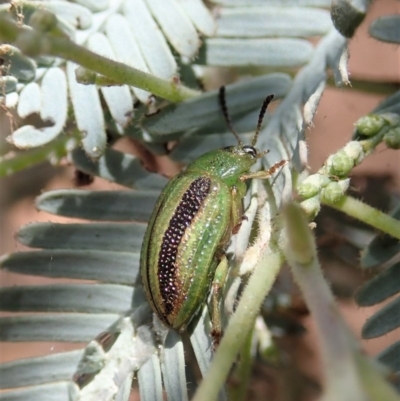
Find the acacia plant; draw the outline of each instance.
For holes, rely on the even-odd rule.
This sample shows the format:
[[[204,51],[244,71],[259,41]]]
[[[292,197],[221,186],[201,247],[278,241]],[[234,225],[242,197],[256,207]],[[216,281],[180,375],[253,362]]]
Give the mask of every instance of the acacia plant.
[[[387,367],[385,371],[359,351],[359,345],[344,324],[318,261],[312,224],[324,203],[378,229],[392,239],[389,251],[381,235],[363,252],[362,266],[390,265],[357,294],[360,305],[375,304],[399,292],[399,265],[387,263],[399,250],[400,229],[398,205],[393,217],[347,195],[351,172],[382,142],[394,150],[400,147],[400,92],[393,93],[369,115],[359,121],[346,146],[330,156],[322,168],[311,176],[307,169],[306,130],[311,124],[326,85],[348,86],[348,43],[367,13],[369,1],[294,0],[282,2],[274,0],[186,0],[82,0],[75,2],[17,0],[0,4],[0,103],[12,126],[11,151],[0,159],[0,175],[4,177],[46,161],[56,164],[67,159],[84,177],[95,176],[123,185],[130,190],[100,191],[74,189],[45,192],[36,199],[36,208],[56,215],[88,220],[86,224],[33,223],[19,229],[16,239],[32,250],[2,256],[1,268],[23,275],[86,280],[45,285],[2,287],[0,310],[13,313],[0,317],[1,342],[48,341],[87,343],[76,350],[5,363],[0,366],[1,400],[128,400],[133,378],[137,376],[141,400],[164,400],[186,400],[243,399],[254,360],[272,350],[271,333],[264,319],[267,298],[283,264],[289,264],[318,329],[325,381],[321,397],[325,400],[400,400],[395,389],[382,372],[400,371],[400,342],[395,343],[378,358]],[[209,311],[206,304],[184,335],[158,326],[145,299],[138,275],[140,249],[146,224],[166,178],[145,168],[141,160],[165,155],[181,166],[209,150],[235,143],[221,115],[217,90],[203,90],[212,86],[226,85],[227,105],[236,129],[247,142],[254,132],[259,108],[266,95],[273,93],[279,104],[266,117],[256,147],[270,150],[256,168],[265,168],[282,159],[290,162],[268,182],[253,180],[245,200],[245,220],[227,250],[230,271],[223,293],[224,336],[214,355],[211,344]],[[399,296],[366,323],[363,334],[367,338],[382,335],[400,325]],[[400,44],[400,16],[383,17],[372,24],[369,33],[379,40]],[[113,148],[124,138],[136,144],[141,151],[136,155]],[[368,83],[353,82],[368,91]],[[320,38],[314,46],[308,38]]]

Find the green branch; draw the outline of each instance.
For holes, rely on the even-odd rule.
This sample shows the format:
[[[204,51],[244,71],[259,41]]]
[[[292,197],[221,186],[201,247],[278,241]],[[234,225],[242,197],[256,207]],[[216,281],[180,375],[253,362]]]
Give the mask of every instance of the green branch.
[[[390,95],[394,93],[398,90],[400,86],[398,82],[384,81],[375,81],[362,79],[355,77],[352,73],[351,80],[351,85],[345,85],[340,89],[354,92],[354,90],[364,92],[371,94]],[[335,81],[331,76],[327,80],[327,85],[331,87],[337,88]]]
[[[59,57],[76,63],[88,69],[104,76],[117,83],[130,85],[150,92],[157,96],[167,99],[173,102],[178,102],[199,95],[200,93],[177,83],[168,81],[136,69],[127,65],[107,58],[99,55],[81,46],[76,44],[67,38],[57,36],[44,32],[29,29],[18,25],[10,19],[0,15],[0,39],[12,43],[28,56],[36,57],[40,55],[45,55]]]
[[[376,209],[350,196],[346,195],[336,202],[330,202],[324,197],[322,201],[323,203],[343,212],[350,216],[355,218],[400,240],[400,221],[395,219],[387,214]]]
[[[319,339],[325,378],[325,388],[321,401],[346,401],[363,400],[380,401],[399,401],[395,391],[385,380],[369,359],[361,353],[359,346],[341,316],[329,286],[323,275],[317,256],[317,251],[314,237],[308,225],[308,220],[298,204],[293,203],[285,206],[283,212],[286,234],[286,241],[284,245],[284,251],[296,282],[300,288],[313,318]]]
[[[243,293],[237,308],[229,322],[228,326],[209,369],[207,372],[203,381],[198,388],[193,401],[200,401],[207,400],[212,401],[217,399],[218,393],[222,387],[236,359],[236,357],[243,347],[250,332],[254,326],[255,319],[259,312],[262,303],[266,295],[272,286],[284,260],[280,250],[274,250],[274,252],[264,255],[259,261]]]
[[[62,134],[53,141],[39,148],[29,150],[19,153],[12,157],[7,157],[7,156],[0,158],[0,177],[4,177],[46,161],[59,160],[67,155],[70,141],[74,141],[74,136],[69,136]]]

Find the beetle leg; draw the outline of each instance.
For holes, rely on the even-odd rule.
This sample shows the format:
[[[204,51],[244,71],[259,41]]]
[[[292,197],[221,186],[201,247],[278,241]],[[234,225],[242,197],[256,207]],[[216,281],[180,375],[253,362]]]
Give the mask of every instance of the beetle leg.
[[[228,261],[225,255],[223,255],[216,269],[212,285],[211,304],[211,320],[212,326],[211,335],[213,339],[213,346],[214,350],[218,347],[222,335],[221,312],[220,301],[221,303],[222,290],[224,283],[225,283],[228,271]]]
[[[272,167],[267,170],[255,172],[250,173],[241,175],[239,179],[240,179],[241,183],[249,179],[256,178],[262,179],[266,179],[270,177],[280,168],[286,165],[289,162],[286,160],[281,160],[273,165]]]

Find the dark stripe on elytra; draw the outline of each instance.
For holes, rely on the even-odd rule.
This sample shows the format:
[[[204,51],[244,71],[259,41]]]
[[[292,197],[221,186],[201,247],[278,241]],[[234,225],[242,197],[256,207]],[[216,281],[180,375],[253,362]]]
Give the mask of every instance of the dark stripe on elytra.
[[[170,221],[167,229],[164,235],[158,259],[158,277],[160,290],[166,315],[171,314],[175,306],[181,291],[177,277],[176,259],[178,251],[178,247],[185,232],[202,205],[204,200],[210,192],[211,182],[209,178],[201,177],[192,182],[189,187],[183,195]]]

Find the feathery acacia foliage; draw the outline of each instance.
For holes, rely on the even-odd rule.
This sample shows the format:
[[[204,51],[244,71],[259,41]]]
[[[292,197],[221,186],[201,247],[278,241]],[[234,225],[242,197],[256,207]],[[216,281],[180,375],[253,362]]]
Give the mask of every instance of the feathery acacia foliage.
[[[0,341],[56,341],[89,343],[85,349],[7,363],[0,366],[1,385],[9,391],[0,394],[0,400],[31,399],[127,400],[136,371],[142,400],[163,400],[163,388],[169,400],[184,400],[197,390],[194,400],[238,398],[244,384],[221,389],[239,352],[245,361],[256,355],[247,341],[252,332],[261,353],[268,330],[260,317],[260,309],[285,259],[289,264],[319,328],[326,379],[325,400],[396,400],[400,399],[360,352],[336,312],[331,293],[321,273],[313,237],[303,213],[311,220],[318,212],[322,201],[400,239],[399,224],[394,218],[361,207],[346,195],[351,170],[382,141],[394,149],[399,142],[400,93],[394,94],[373,112],[380,117],[360,122],[352,142],[328,160],[317,174],[307,176],[304,131],[311,123],[331,70],[337,86],[347,84],[347,43],[367,11],[368,0],[355,5],[351,1],[333,2],[331,18],[326,0],[265,1],[261,0],[214,0],[208,7],[200,0],[180,2],[173,0],[82,0],[77,3],[62,1],[19,1],[0,5],[1,103],[21,119],[9,138],[12,144],[23,151],[1,160],[0,175],[5,176],[45,160],[57,161],[67,156],[80,171],[126,186],[130,191],[56,190],[38,196],[36,208],[58,215],[89,220],[86,224],[34,223],[21,228],[16,239],[33,250],[2,256],[1,268],[22,274],[94,281],[82,283],[8,287],[0,290],[0,309],[14,314],[0,318]],[[217,91],[202,92],[199,83],[205,73],[204,67],[224,67],[247,73],[262,70],[299,69],[294,79],[282,71],[256,76],[227,85],[227,103],[238,133],[253,132],[259,107],[266,94],[273,93],[281,102],[274,112],[267,116],[257,146],[271,151],[262,161],[266,166],[284,158],[291,161],[292,173],[287,166],[268,184],[252,183],[245,203],[247,220],[229,248],[231,271],[225,290],[226,333],[217,352],[213,356],[207,306],[191,326],[185,343],[192,347],[199,370],[205,378],[197,389],[190,383],[191,367],[185,367],[184,345],[179,334],[156,326],[138,280],[139,256],[145,225],[166,179],[143,168],[140,158],[112,148],[123,135],[133,139],[155,154],[166,154],[166,142],[178,141],[169,156],[184,165],[208,150],[233,144],[220,114]],[[373,23],[371,34],[399,44],[392,17]],[[399,291],[379,276],[358,297],[383,289],[379,301]],[[389,311],[385,310],[369,326],[378,327],[383,313],[390,329],[398,326],[397,299]],[[381,357],[395,372],[400,369],[393,356],[398,354],[398,343]],[[301,198],[300,206],[291,202],[293,190],[297,190]],[[315,48],[305,37],[321,37]],[[397,265],[381,274],[391,277]],[[255,239],[251,230],[254,222],[259,229]],[[28,123],[30,116],[36,116],[35,124]]]

